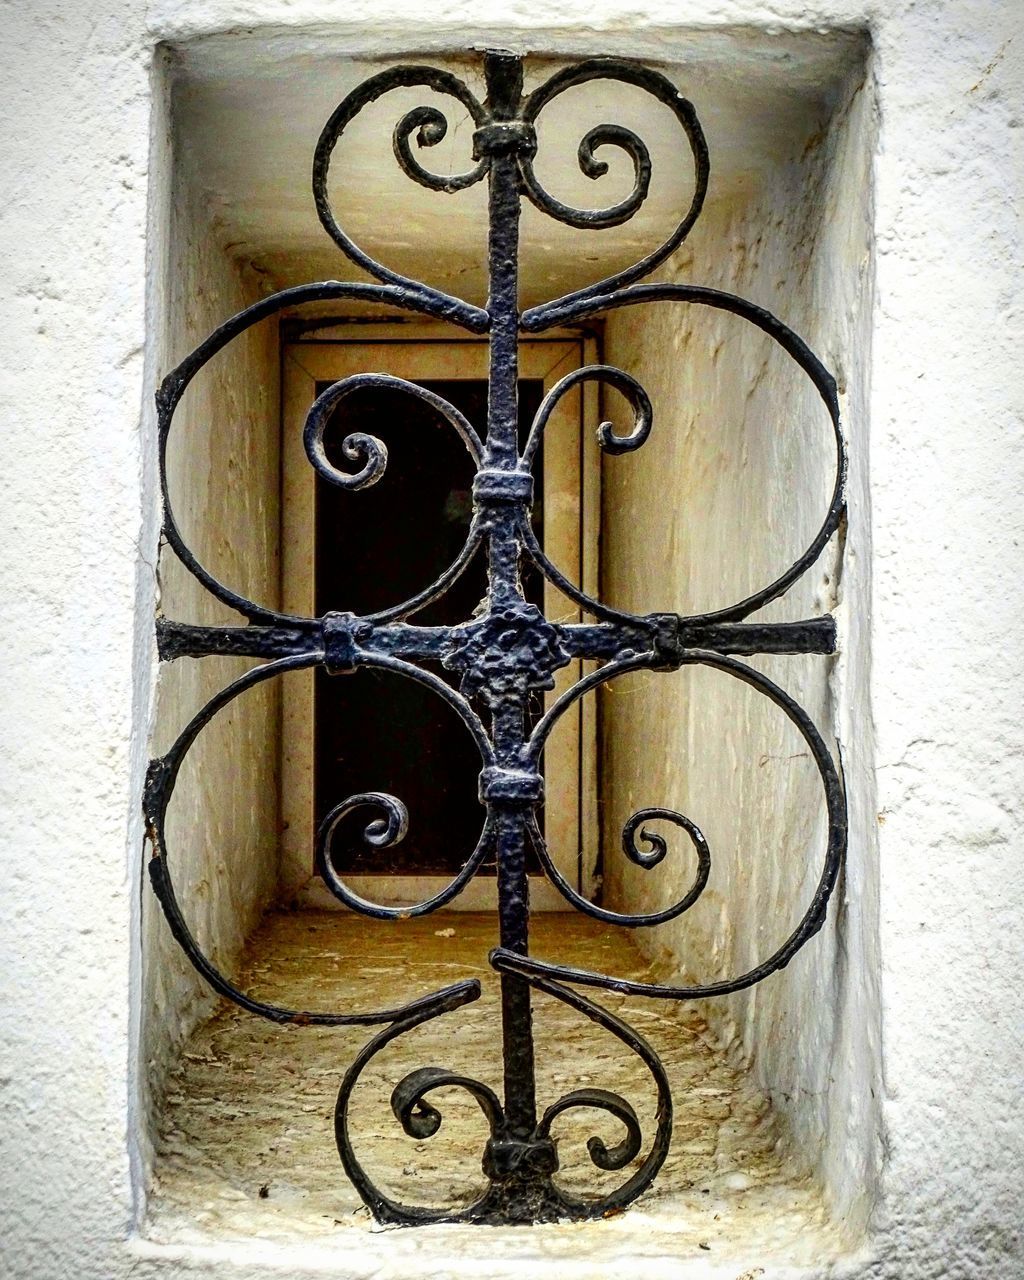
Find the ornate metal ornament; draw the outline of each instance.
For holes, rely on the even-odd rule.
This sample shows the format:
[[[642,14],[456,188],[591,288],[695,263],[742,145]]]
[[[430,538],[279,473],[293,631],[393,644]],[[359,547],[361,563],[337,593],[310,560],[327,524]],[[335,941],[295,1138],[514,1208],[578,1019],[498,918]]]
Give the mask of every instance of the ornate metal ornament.
[[[736,654],[829,654],[836,646],[831,616],[793,623],[750,623],[744,620],[788,589],[817,559],[841,521],[846,463],[834,380],[800,338],[768,312],[736,296],[703,287],[638,282],[681,245],[702,210],[710,168],[703,134],[692,105],[660,73],[614,60],[590,60],[560,72],[524,98],[521,58],[495,51],[484,56],[487,98],[481,103],[462,81],[439,69],[405,65],[372,77],[346,98],[328,121],[314,153],[313,190],[320,221],[343,253],[380,283],[324,282],[283,290],[231,318],[164,380],[157,397],[165,541],[208,592],[246,617],[247,626],[202,627],[157,619],[160,659],[230,653],[268,659],[216,694],[149,770],[145,794],[151,880],[174,935],[200,974],[216,991],[252,1013],[280,1023],[380,1026],[345,1074],[336,1103],[336,1141],[345,1171],[379,1222],[405,1224],[447,1221],[515,1223],[600,1217],[625,1207],[651,1185],[668,1152],[673,1113],[670,1084],[654,1051],[637,1032],[574,988],[587,987],[677,1001],[720,995],[750,987],[785,966],[822,925],[845,851],[847,824],[841,774],[811,719],[781,687],[737,659]],[[474,1204],[445,1211],[401,1205],[379,1190],[357,1160],[349,1136],[348,1100],[366,1064],[392,1039],[479,998],[480,982],[469,980],[388,1010],[315,1014],[261,1003],[237,989],[199,949],[180,911],[169,870],[164,819],[182,761],[206,724],[245,690],[285,672],[319,665],[336,674],[378,667],[433,689],[462,719],[480,752],[479,793],[485,816],[477,848],[447,886],[428,900],[400,910],[365,901],[347,886],[332,862],[332,839],[339,820],[355,809],[367,810],[366,842],[381,849],[403,839],[408,821],[401,799],[379,792],[351,796],[328,814],[316,837],[315,863],[329,890],[350,909],[382,919],[427,914],[454,900],[490,853],[497,862],[499,944],[489,957],[501,983],[504,1097],[474,1079],[431,1065],[411,1072],[392,1091],[393,1115],[411,1138],[436,1134],[442,1118],[427,1098],[439,1086],[459,1086],[478,1102],[491,1132],[481,1159],[488,1189]],[[778,343],[812,381],[832,422],[837,458],[832,500],[820,528],[802,555],[772,583],[729,607],[697,616],[625,614],[591,598],[564,577],[546,557],[530,525],[534,460],[552,409],[573,385],[593,379],[624,394],[635,418],[628,436],[601,424],[599,445],[612,454],[641,448],[652,428],[651,404],[637,381],[619,369],[599,364],[572,372],[546,396],[521,453],[517,439],[517,346],[521,332],[535,333],[617,308],[662,300],[724,309],[745,319]],[[319,396],[307,415],[303,443],[312,466],[333,485],[356,490],[376,483],[387,466],[386,448],[370,434],[351,434],[343,444],[354,471],[340,472],[326,457],[323,431],[334,406],[360,386],[388,387],[430,403],[460,436],[476,467],[473,520],[464,548],[442,577],[415,597],[371,616],[292,617],[257,605],[216,580],[184,543],[166,485],[166,446],[176,407],[191,380],[215,354],[252,325],[295,304],[324,299],[363,300],[408,310],[489,337],[489,400],[485,435],[437,395],[401,379],[371,373],[336,382]],[[610,924],[637,929],[678,917],[697,901],[708,879],[712,857],[700,829],[684,814],[649,807],[632,816],[622,834],[623,855],[642,868],[655,868],[666,855],[666,841],[642,823],[665,818],[685,833],[698,861],[694,881],[682,899],[656,913],[626,915],[588,902],[560,875],[547,849],[536,814],[543,795],[542,752],[557,719],[588,691],[635,669],[674,670],[686,665],[711,666],[754,688],[781,709],[802,736],[820,776],[828,818],[827,842],[818,886],[798,925],[771,957],[735,978],[693,987],[655,985],[545,963],[529,955],[528,847],[571,907]],[[581,229],[612,227],[632,218],[647,196],[652,164],[645,143],[630,130],[609,124],[590,130],[579,145],[580,168],[595,180],[608,171],[597,150],[610,145],[623,149],[634,163],[634,190],[607,210],[578,211],[550,197],[535,176],[536,122],[544,106],[566,90],[596,78],[642,87],[674,113],[691,150],[696,183],[690,208],[668,239],[641,261],[610,278],[522,312],[517,289],[519,215],[523,197],[555,219]],[[429,148],[444,138],[448,122],[433,106],[409,111],[394,129],[394,153],[405,174],[436,192],[454,192],[486,179],[489,186],[489,301],[481,308],[400,275],[368,257],[337,224],[326,190],[333,148],[360,109],[398,86],[422,86],[454,98],[472,117],[474,168],[454,177],[437,177],[422,166],[412,147]],[[534,990],[558,998],[625,1043],[647,1068],[658,1094],[656,1127],[643,1160],[644,1136],[631,1103],[601,1088],[576,1088],[539,1113],[536,1099],[531,1007]],[[611,1149],[595,1136],[587,1146],[600,1170],[633,1170],[613,1193],[583,1199],[560,1189],[553,1123],[574,1108],[601,1109],[620,1120],[625,1136]],[[408,619],[447,590],[481,546],[486,550],[489,591],[482,614],[458,627],[420,627]],[[552,623],[522,597],[519,567],[528,559],[596,622]],[[558,698],[531,729],[526,715],[530,692],[553,688],[554,672],[580,656],[602,663]],[[459,690],[419,663],[437,660],[459,680]]]

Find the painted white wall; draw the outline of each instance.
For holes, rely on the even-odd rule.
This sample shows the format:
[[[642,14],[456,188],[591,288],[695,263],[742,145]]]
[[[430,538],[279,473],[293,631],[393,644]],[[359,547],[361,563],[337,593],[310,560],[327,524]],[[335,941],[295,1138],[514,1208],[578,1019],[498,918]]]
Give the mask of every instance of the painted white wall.
[[[741,319],[706,307],[658,304],[611,313],[606,330],[605,359],[635,374],[652,397],[656,423],[647,446],[604,463],[603,599],[632,611],[698,613],[726,607],[774,580],[808,546],[828,507],[835,465],[831,423],[812,385],[777,345]],[[660,867],[646,872],[626,860],[619,845],[623,824],[639,808],[667,805],[695,819],[711,845],[712,875],[698,904],[674,921],[635,933],[639,943],[682,983],[735,978],[764,962],[793,930],[817,887],[827,842],[821,783],[803,740],[772,702],[722,672],[687,667],[675,675],[628,675],[605,686],[602,696],[605,884],[610,905],[637,913],[661,910],[685,896],[697,863],[685,834],[662,825],[673,853]],[[865,646],[842,629],[843,659],[783,657],[748,662],[796,697],[828,739],[837,731],[851,777],[852,836],[846,883],[839,886],[826,928],[781,974],[733,997],[708,1002],[707,1013],[724,1041],[750,1062],[761,1085],[790,1121],[796,1159],[818,1166],[837,1214],[854,1234],[863,1228],[877,1193],[880,1096],[876,930],[877,852],[870,802],[871,739],[866,705],[849,701],[868,681]],[[874,141],[862,63],[835,87],[830,111],[809,112],[769,181],[740,198],[713,202],[672,273],[676,280],[726,289],[768,308],[803,336],[839,379],[852,457],[854,499],[863,494],[867,467],[866,392],[870,341],[864,323],[870,308],[869,159]],[[864,564],[868,524],[863,500],[855,508],[850,544],[838,540],[791,591],[756,616],[797,620],[835,610],[864,612],[868,586],[855,567],[848,583],[845,558]]]
[[[1021,233],[1017,208],[1024,67],[1014,8],[987,0],[938,0],[929,6],[867,0],[699,0],[682,13],[668,0],[624,8],[620,0],[416,5],[407,0],[355,0],[342,14],[327,0],[219,0],[48,4],[6,10],[3,53],[8,112],[0,216],[8,265],[3,379],[3,646],[4,974],[0,1062],[6,1141],[0,1177],[7,1273],[24,1278],[268,1274],[258,1248],[161,1253],[138,1242],[141,821],[138,816],[155,677],[151,628],[155,556],[151,392],[166,365],[159,320],[167,311],[166,125],[152,51],[159,40],[251,39],[265,58],[288,39],[394,53],[490,43],[655,56],[667,49],[735,46],[749,27],[767,38],[786,31],[865,25],[873,38],[875,300],[858,348],[870,337],[867,473],[854,487],[854,504],[870,502],[874,545],[852,537],[844,568],[847,653],[872,652],[866,707],[853,701],[846,741],[875,733],[877,801],[885,1159],[868,1243],[842,1273],[862,1277],[1004,1278],[1020,1269],[1022,1006],[1017,978],[1022,887],[1008,870],[1020,856],[1021,706],[1019,577]],[[424,1234],[416,1271],[458,1275],[457,1238]],[[389,1233],[380,1233],[362,1255],[337,1258],[336,1274],[381,1272]],[[650,1273],[718,1275],[712,1260],[664,1259]],[[492,1274],[544,1274],[543,1259],[505,1263],[497,1235]],[[862,853],[868,787],[861,752],[855,756]],[[315,1274],[299,1256],[282,1270],[292,1277]]]

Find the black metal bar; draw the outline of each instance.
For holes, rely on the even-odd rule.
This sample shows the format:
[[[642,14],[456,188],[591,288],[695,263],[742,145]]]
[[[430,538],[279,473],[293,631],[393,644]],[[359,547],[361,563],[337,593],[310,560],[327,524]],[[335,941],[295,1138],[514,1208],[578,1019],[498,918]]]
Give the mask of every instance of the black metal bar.
[[[523,80],[521,59],[502,53],[487,53],[484,60],[490,120],[474,137],[474,156],[489,159],[489,205],[488,254],[490,334],[487,437],[485,455],[486,470],[509,474],[518,463],[518,273],[519,195],[518,157],[530,139],[511,126],[519,114]],[[516,974],[506,974],[501,983],[506,1138],[527,1142],[537,1124],[530,984]],[[502,799],[496,813],[499,929],[503,947],[524,956],[528,954],[529,904],[525,832],[521,805]],[[523,601],[519,572],[520,552],[509,494],[498,483],[487,515],[490,607]],[[492,734],[499,767],[516,768],[526,732],[523,700],[504,697],[492,707]]]
[[[201,626],[159,617],[156,626],[161,661],[229,654],[266,660],[220,691],[188,724],[165,755],[151,762],[144,798],[152,884],[175,938],[211,988],[256,1016],[294,1025],[384,1025],[355,1057],[338,1094],[334,1131],[344,1170],[379,1221],[407,1224],[447,1221],[505,1223],[600,1217],[626,1207],[650,1186],[669,1150],[672,1107],[670,1083],[653,1049],[632,1029],[565,983],[673,1000],[703,998],[741,990],[780,970],[821,927],[842,863],[847,835],[842,775],[811,719],[783,689],[733,655],[834,653],[837,629],[831,616],[788,622],[744,621],[806,573],[842,522],[846,460],[834,381],[803,341],[775,317],[741,298],[696,286],[636,284],[682,243],[699,215],[708,185],[708,152],[694,108],[662,74],[627,63],[597,58],[560,71],[524,99],[522,60],[506,52],[483,57],[487,94],[483,104],[451,73],[427,67],[397,67],[372,77],[341,102],[322,131],[313,162],[313,194],[320,220],[336,246],[380,284],[325,282],[283,291],[232,317],[165,379],[158,395],[160,462],[166,544],[210,594],[248,619],[245,626]],[[490,958],[501,985],[504,1098],[472,1078],[443,1067],[419,1067],[399,1082],[390,1098],[395,1118],[409,1136],[421,1140],[437,1132],[442,1118],[427,1096],[440,1087],[461,1087],[478,1103],[491,1131],[480,1161],[488,1186],[474,1204],[446,1211],[400,1204],[377,1188],[355,1155],[349,1132],[349,1097],[368,1062],[389,1043],[428,1020],[456,1012],[481,994],[475,979],[383,1011],[336,1013],[283,1009],[252,998],[215,966],[197,943],[175,894],[166,839],[166,814],[183,760],[207,725],[241,693],[280,674],[316,667],[338,677],[364,668],[394,672],[431,690],[460,717],[480,753],[479,798],[486,814],[476,848],[450,882],[423,902],[395,909],[360,898],[337,872],[331,850],[342,819],[364,812],[366,845],[383,850],[404,838],[409,818],[401,799],[383,792],[360,792],[334,806],[315,835],[315,864],[327,890],[349,909],[382,921],[433,912],[453,901],[491,855],[497,860],[498,944]],[[518,345],[521,334],[585,320],[611,308],[658,302],[707,305],[735,313],[771,337],[811,379],[829,415],[836,446],[836,481],[824,522],[803,554],[769,584],[745,599],[706,615],[628,614],[587,596],[551,563],[530,527],[534,467],[547,423],[562,397],[584,382],[606,383],[622,393],[634,417],[625,435],[602,422],[597,443],[612,455],[640,449],[655,428],[652,402],[632,374],[603,364],[573,371],[545,396],[520,455],[518,440]],[[175,522],[167,486],[166,451],[176,409],[193,378],[232,340],[281,310],[330,299],[368,302],[450,321],[489,340],[489,391],[485,433],[432,391],[387,375],[363,374],[330,385],[309,408],[302,440],[310,463],[326,482],[351,492],[377,483],[387,467],[387,450],[373,435],[351,434],[342,444],[351,473],[327,459],[324,430],[338,403],[357,390],[389,389],[426,402],[461,439],[474,464],[474,517],[463,548],[438,580],[416,596],[367,617],[331,612],[319,618],[287,616],[218,582],[187,546]],[[746,684],[780,708],[802,736],[821,776],[829,835],[818,885],[796,928],[768,959],[736,978],[687,987],[640,983],[547,963],[530,955],[527,848],[571,907],[612,926],[643,929],[679,917],[701,897],[712,873],[712,853],[697,823],[677,811],[652,806],[633,813],[622,831],[622,856],[652,872],[669,854],[668,841],[653,823],[669,824],[685,836],[696,868],[686,893],[659,911],[633,915],[590,902],[562,876],[546,844],[537,813],[543,797],[542,755],[553,726],[584,695],[630,671],[670,671],[693,665],[709,666]],[[689,207],[665,243],[619,274],[520,314],[518,300],[519,219],[523,196],[547,215],[580,229],[616,226],[632,217],[647,197],[652,172],[649,151],[637,134],[612,123],[596,126],[578,147],[581,170],[595,180],[608,168],[595,154],[600,147],[618,147],[633,161],[634,190],[606,209],[573,209],[546,193],[533,171],[538,117],[556,96],[597,78],[639,87],[672,110],[694,159],[694,191]],[[451,100],[473,123],[473,165],[456,176],[433,175],[416,155],[444,138],[449,122],[436,106],[409,110],[394,129],[393,152],[401,169],[421,186],[448,194],[488,180],[488,303],[482,309],[390,270],[356,245],[335,219],[327,189],[331,159],[345,128],[363,108],[396,87],[422,86]],[[625,1135],[613,1148],[593,1137],[587,1147],[597,1168],[626,1171],[643,1151],[643,1131],[629,1101],[600,1088],[574,1088],[537,1116],[533,992],[560,1000],[629,1047],[653,1078],[658,1098],[655,1130],[646,1156],[612,1193],[581,1197],[560,1189],[554,1121],[571,1108],[602,1111],[618,1119]],[[487,552],[488,594],[477,616],[455,626],[420,626],[408,620],[447,592],[482,546]],[[524,598],[519,571],[525,557],[596,622],[553,623]],[[576,657],[601,663],[559,696],[527,733],[527,703]],[[436,673],[437,663],[459,678],[459,690]]]
[[[570,658],[611,659],[627,649],[652,652],[670,661],[670,655],[696,649],[725,654],[834,654],[836,647],[835,620],[830,616],[789,623],[745,623],[691,624],[677,615],[652,615],[633,624],[607,623],[588,624],[570,623],[560,625],[561,643]],[[203,626],[160,618],[155,623],[160,661],[216,655],[245,656],[270,659],[299,653],[314,656],[325,651],[325,619],[298,619],[289,625]],[[353,626],[362,629],[356,648],[356,663],[360,652],[399,657],[412,662],[444,658],[457,628],[400,624],[378,626],[364,619],[353,618]]]

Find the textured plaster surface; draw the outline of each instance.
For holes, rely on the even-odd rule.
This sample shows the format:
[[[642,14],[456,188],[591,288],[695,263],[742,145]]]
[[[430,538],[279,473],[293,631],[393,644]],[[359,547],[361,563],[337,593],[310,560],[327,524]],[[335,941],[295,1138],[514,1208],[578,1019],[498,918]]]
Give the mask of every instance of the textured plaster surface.
[[[1022,234],[1019,216],[1024,58],[1016,6],[983,1],[698,0],[683,12],[668,0],[412,5],[406,0],[358,0],[340,12],[333,0],[215,0],[42,4],[3,9],[6,130],[0,222],[7,265],[2,376],[4,712],[0,799],[4,812],[3,979],[0,1075],[5,1118],[0,1180],[6,1273],[20,1278],[301,1275],[306,1264],[274,1258],[258,1240],[195,1252],[142,1243],[136,1235],[143,1208],[139,1099],[141,789],[154,682],[151,618],[156,592],[152,388],[171,360],[159,337],[168,309],[168,162],[162,81],[153,69],[157,41],[252,40],[253,57],[273,57],[276,40],[322,42],[361,55],[501,43],[524,48],[700,57],[702,43],[763,41],[843,27],[870,29],[878,132],[872,167],[875,295],[858,344],[871,343],[864,475],[854,483],[862,514],[870,504],[873,544],[850,538],[871,591],[845,601],[849,643],[870,644],[869,702],[844,727],[847,742],[875,734],[874,778],[857,765],[857,806],[877,788],[878,948],[856,980],[880,983],[885,1155],[865,1249],[839,1272],[889,1280],[1004,1280],[1020,1272],[1022,1004],[1018,986],[1021,882],[1008,871],[1021,860],[1020,576]],[[387,1276],[481,1274],[456,1233],[444,1241],[409,1235]],[[658,1255],[628,1264],[641,1274],[737,1277],[736,1266]],[[527,1241],[518,1258],[482,1264],[491,1273],[550,1274],[550,1259]],[[354,1248],[305,1268],[308,1274],[356,1274],[367,1260]],[[586,1275],[592,1235],[581,1231],[577,1259],[558,1268]],[[765,1275],[826,1275],[827,1258],[795,1271],[769,1265]]]

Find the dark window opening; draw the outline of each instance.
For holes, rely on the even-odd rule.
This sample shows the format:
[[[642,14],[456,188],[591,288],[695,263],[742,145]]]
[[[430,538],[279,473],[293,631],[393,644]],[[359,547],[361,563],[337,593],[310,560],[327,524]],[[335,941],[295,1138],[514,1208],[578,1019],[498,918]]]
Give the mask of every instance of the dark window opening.
[[[316,825],[344,797],[366,791],[388,791],[400,797],[409,811],[409,834],[394,848],[376,849],[362,839],[366,824],[378,815],[367,810],[350,814],[339,824],[332,846],[334,863],[341,874],[454,875],[472,852],[479,837],[484,814],[477,797],[478,752],[461,721],[433,692],[396,674],[365,668],[353,675],[330,676],[320,667],[315,674],[314,728],[315,750],[314,804]],[[315,605],[318,616],[335,609],[366,615],[408,599],[433,581],[452,563],[465,540],[471,518],[473,463],[459,438],[429,405],[397,392],[355,392],[338,406],[324,434],[327,457],[344,472],[354,467],[340,450],[345,437],[356,430],[379,438],[388,448],[388,465],[380,481],[366,490],[344,491],[317,476],[315,499]],[[421,625],[453,624],[470,618],[486,592],[486,565],[480,552],[443,597],[410,619]],[[420,385],[449,401],[479,430],[486,421],[487,382],[481,379],[423,381]],[[541,380],[520,381],[520,445],[544,395]],[[543,580],[532,566],[524,566],[523,584],[527,599],[543,608]],[[538,538],[543,539],[543,468],[534,467],[537,499],[533,519]],[[456,680],[438,664],[424,664],[451,684]],[[318,396],[331,383],[317,383]],[[482,871],[494,874],[493,862]]]

